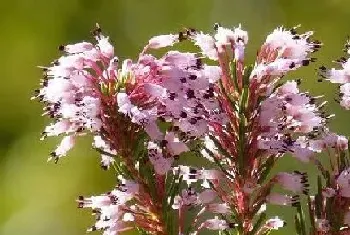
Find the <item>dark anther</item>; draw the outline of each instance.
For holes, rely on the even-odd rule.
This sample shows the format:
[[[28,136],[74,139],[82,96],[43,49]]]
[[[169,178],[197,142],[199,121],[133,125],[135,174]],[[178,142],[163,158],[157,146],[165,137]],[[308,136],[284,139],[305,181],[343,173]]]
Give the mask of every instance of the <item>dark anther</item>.
[[[325,71],[327,70],[325,66],[323,66],[319,67],[320,70]]]
[[[187,118],[187,113],[185,112],[181,112],[180,117],[183,118]]]
[[[56,60],[52,63],[56,66],[59,66],[59,62],[60,61]]]
[[[99,214],[100,212],[100,210],[98,209],[93,209],[92,212],[94,214]]]
[[[216,32],[220,26],[221,27],[220,23],[215,23],[213,27]]]
[[[347,61],[347,60],[345,57],[341,57],[339,60],[339,62],[343,62],[343,63]]]
[[[236,41],[237,42],[244,42],[243,38],[238,37]]]
[[[160,143],[160,147],[163,147],[161,148],[165,147],[167,147],[165,146],[169,143],[168,142],[167,140],[162,140]]]
[[[64,45],[61,45],[57,48],[61,51],[64,51],[65,47]]]
[[[189,179],[196,179],[196,175],[189,175]],[[192,195],[190,193],[189,191],[189,195]]]
[[[174,100],[176,96],[176,94],[174,93],[170,93],[169,98],[170,100]]]
[[[295,40],[299,40],[300,39],[300,35],[294,35],[293,38]]]
[[[197,31],[193,28],[188,28],[186,31],[187,35],[190,36],[195,34],[196,32]]]
[[[296,35],[297,33],[296,28],[292,28],[291,30],[290,28],[290,32],[292,35]]]
[[[236,226],[236,224],[234,223],[229,223],[228,226],[230,228],[235,228]]]
[[[195,75],[190,75],[189,78],[191,80],[196,80],[197,78],[197,76]]]
[[[187,82],[186,78],[182,77],[184,78],[182,78],[179,80],[183,83],[186,83]]]
[[[315,44],[313,45],[314,49],[318,49],[322,47],[321,46],[320,44]]]
[[[186,94],[188,95],[186,96],[190,99],[191,98],[195,98],[195,94],[194,90],[190,89],[189,89]]]
[[[195,118],[191,118],[190,120],[189,118],[189,123],[193,125],[197,123],[197,119]]]
[[[208,95],[207,93],[203,95],[203,99],[209,99],[210,98],[209,93]]]
[[[100,34],[102,33],[102,29],[100,28],[99,24],[96,24],[96,26],[94,30],[91,31],[93,32],[91,32],[93,36],[98,37],[96,38],[100,38]]]
[[[292,100],[292,98],[291,97],[286,97],[285,99],[287,102],[291,102]]]
[[[295,80],[298,86],[299,85],[301,84],[301,79],[297,79]]]
[[[200,69],[201,67],[202,69],[202,60],[199,58],[197,58],[196,63],[196,68]]]
[[[103,164],[102,162],[100,166],[101,168],[101,169],[106,171],[107,169],[108,171],[108,166]]]
[[[185,40],[187,38],[185,37],[183,32],[179,32],[178,38],[180,42]]]
[[[310,64],[310,60],[303,60],[302,63],[303,66],[308,66]]]
[[[296,65],[295,62],[292,62],[289,66],[290,70],[291,69],[295,68]]]

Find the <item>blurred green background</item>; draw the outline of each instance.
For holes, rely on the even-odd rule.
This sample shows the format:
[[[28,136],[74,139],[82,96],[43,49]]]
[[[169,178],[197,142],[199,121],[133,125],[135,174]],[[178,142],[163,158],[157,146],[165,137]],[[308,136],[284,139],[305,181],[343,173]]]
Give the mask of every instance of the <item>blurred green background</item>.
[[[77,148],[57,165],[46,162],[47,155],[57,142],[54,138],[44,142],[39,141],[40,134],[48,120],[40,116],[42,112],[41,107],[37,102],[30,101],[31,93],[38,85],[42,72],[35,66],[46,65],[59,55],[57,48],[60,44],[72,43],[90,38],[90,31],[96,22],[100,23],[105,33],[110,35],[119,58],[134,57],[152,35],[178,31],[186,27],[193,27],[205,31],[212,30],[213,23],[218,22],[229,28],[242,23],[244,29],[249,31],[250,40],[247,59],[252,61],[256,51],[266,35],[278,26],[284,25],[290,27],[301,23],[303,30],[313,30],[325,46],[317,55],[319,61],[302,71],[293,73],[290,77],[304,78],[302,87],[316,95],[324,95],[330,101],[327,110],[338,116],[330,122],[333,130],[350,136],[349,112],[344,111],[333,100],[336,96],[337,87],[326,82],[317,83],[314,69],[323,64],[330,66],[332,60],[342,55],[341,49],[350,31],[350,0],[173,0],[59,0],[13,0],[0,2],[0,65],[1,69],[0,102],[0,175],[0,235],[72,235],[85,234],[85,229],[93,223],[93,219],[88,210],[77,210],[75,200],[78,195],[87,195],[103,193],[114,187],[115,177],[112,171],[108,172],[100,171],[98,155],[90,149],[89,138],[81,139]],[[303,170],[312,169],[310,165],[303,165],[287,157],[282,160],[284,170],[299,169]],[[273,208],[283,218],[291,218],[293,209]],[[294,234],[288,228],[273,234]]]

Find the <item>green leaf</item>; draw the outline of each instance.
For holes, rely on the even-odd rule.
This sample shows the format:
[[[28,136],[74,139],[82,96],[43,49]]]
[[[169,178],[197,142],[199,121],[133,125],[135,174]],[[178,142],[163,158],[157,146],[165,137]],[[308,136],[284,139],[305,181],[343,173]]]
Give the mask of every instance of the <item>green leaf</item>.
[[[308,203],[308,205],[309,215],[311,227],[310,228],[310,234],[314,234],[315,230],[316,232],[315,223],[314,212],[312,208],[312,202],[310,196],[307,197]]]
[[[305,217],[303,212],[302,207],[300,203],[298,203],[296,207],[297,209],[296,220],[296,224],[297,230],[298,230],[300,235],[307,235],[306,231],[305,222]]]
[[[236,74],[237,70],[237,62],[235,61],[231,61],[230,64],[231,79],[232,79],[235,90],[237,91],[239,90],[238,87],[237,72]]]
[[[318,176],[317,181],[317,188],[318,192],[316,196],[315,197],[315,211],[317,218],[322,218],[323,205],[323,201],[322,190],[323,188],[321,176]]]
[[[222,147],[220,143],[214,136],[210,135],[209,134],[209,138],[214,142],[216,148],[217,146],[219,153],[225,156],[225,158],[230,159],[234,158]]]
[[[251,64],[251,65],[245,67],[243,73],[243,87],[247,87],[249,88],[250,79],[251,73],[254,68],[254,65]]]
[[[273,155],[274,156],[269,156],[267,160],[260,166],[259,171],[261,173],[257,174],[259,175],[258,184],[262,184],[266,179],[274,165],[275,161],[275,156]]]
[[[265,223],[266,219],[267,216],[265,212],[264,212],[260,214],[257,220],[254,225],[252,230],[249,233],[249,234],[254,235],[256,234],[262,225],[264,221]]]
[[[245,136],[246,119],[243,113],[242,112],[239,116],[239,131],[238,150],[238,166],[239,174],[240,174],[244,177],[245,166],[244,162],[246,157],[245,154],[245,143],[246,145]]]
[[[213,159],[216,164],[224,174],[228,177],[233,180],[234,178],[234,176],[224,168],[223,164],[221,164],[221,162],[217,159],[212,151],[205,147],[204,148],[205,150]]]
[[[295,224],[296,232],[298,235],[302,235],[301,224],[301,223],[299,219],[298,215],[295,215],[294,220],[295,220]]]
[[[237,101],[233,96],[229,94],[230,93],[226,91],[223,85],[221,80],[219,80],[219,85],[222,92],[227,100],[229,101],[230,105],[233,109],[233,110],[237,111]]]

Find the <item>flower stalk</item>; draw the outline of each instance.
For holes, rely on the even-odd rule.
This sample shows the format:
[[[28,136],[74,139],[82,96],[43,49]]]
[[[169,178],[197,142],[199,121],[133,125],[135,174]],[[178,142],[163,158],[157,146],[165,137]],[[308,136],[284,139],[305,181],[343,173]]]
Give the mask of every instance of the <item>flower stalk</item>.
[[[43,131],[43,139],[49,136],[65,136],[50,156],[56,163],[73,148],[78,138],[89,133],[94,136],[93,146],[101,155],[101,167],[105,170],[114,169],[118,176],[117,186],[107,193],[97,196],[86,197],[80,196],[77,203],[80,208],[91,208],[97,219],[95,224],[88,231],[101,230],[106,235],[112,235],[134,229],[140,234],[169,235],[196,235],[207,229],[230,235],[264,235],[285,226],[285,222],[278,217],[268,218],[266,211],[268,205],[288,206],[295,207],[295,217],[296,233],[302,235],[345,234],[349,232],[350,217],[348,197],[350,197],[348,143],[345,137],[331,133],[326,125],[332,116],[323,111],[324,104],[316,97],[300,90],[301,79],[282,81],[283,77],[290,72],[310,65],[316,59],[310,56],[321,48],[321,42],[312,39],[313,32],[298,33],[298,27],[288,29],[281,27],[269,34],[259,50],[255,61],[252,65],[245,61],[245,48],[248,43],[248,34],[241,26],[231,29],[215,24],[213,36],[190,28],[175,34],[154,36],[150,39],[136,60],[128,59],[121,61],[114,54],[114,48],[98,26],[93,32],[95,43],[84,42],[58,47],[64,54],[49,67],[43,67],[44,77],[35,96],[44,104],[44,113],[54,121]],[[297,171],[271,173],[282,157],[290,155],[304,163],[310,162],[316,165],[320,173],[318,180],[318,190],[314,196],[309,191],[308,173]],[[347,108],[349,76],[348,60],[344,57],[338,61],[343,68],[327,70],[323,65],[320,69],[320,75],[332,82],[341,84],[341,105]],[[201,52],[177,51],[175,44],[188,40],[198,47]],[[322,152],[328,153],[329,166],[322,163],[315,155]],[[200,157],[206,164],[188,165],[189,158]],[[159,57],[152,55],[153,51],[162,48],[173,48]],[[306,206],[300,201],[304,196],[309,200]]]

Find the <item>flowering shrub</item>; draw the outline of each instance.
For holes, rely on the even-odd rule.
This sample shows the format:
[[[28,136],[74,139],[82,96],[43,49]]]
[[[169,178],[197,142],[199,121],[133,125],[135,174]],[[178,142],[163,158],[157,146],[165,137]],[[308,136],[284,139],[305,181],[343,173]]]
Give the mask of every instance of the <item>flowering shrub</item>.
[[[90,208],[96,216],[96,222],[88,231],[102,230],[104,235],[110,235],[129,230],[136,230],[141,234],[171,235],[176,234],[197,234],[204,230],[216,230],[225,234],[262,235],[283,227],[286,223],[277,217],[268,218],[265,207],[271,204],[296,207],[295,224],[297,234],[349,234],[350,218],[350,163],[347,152],[348,144],[346,137],[337,135],[327,129],[327,120],[333,115],[326,115],[322,109],[325,102],[299,89],[300,79],[285,81],[281,80],[288,72],[299,69],[315,61],[311,55],[321,47],[321,42],[312,39],[313,32],[298,33],[296,29],[277,28],[268,36],[258,52],[255,63],[251,65],[245,65],[244,51],[248,41],[248,33],[240,27],[229,29],[216,24],[214,36],[192,29],[187,29],[176,34],[162,35],[151,38],[136,60],[128,59],[121,61],[115,56],[113,46],[98,26],[93,32],[95,43],[83,42],[58,47],[64,54],[49,67],[44,67],[44,77],[35,97],[43,103],[45,112],[54,122],[44,129],[42,137],[63,135],[62,141],[48,158],[57,162],[73,148],[77,138],[89,133],[93,135],[93,146],[101,155],[101,167],[106,170],[113,169],[118,175],[116,187],[102,195],[86,197],[82,196],[77,199],[79,208]],[[278,159],[290,155],[301,161],[314,163],[319,168],[318,189],[315,196],[310,193],[307,173],[298,171],[271,173]],[[342,69],[319,68],[321,76],[341,85],[341,105],[349,110],[350,90],[350,61],[343,57],[340,61]],[[161,48],[169,48],[184,41],[192,42],[199,51],[185,52],[170,50],[160,57],[152,55],[152,51]],[[185,165],[188,159],[200,156],[208,162],[204,165]],[[321,152],[328,153],[330,165],[323,165],[316,155]],[[308,202],[305,207],[301,198],[306,198]]]

